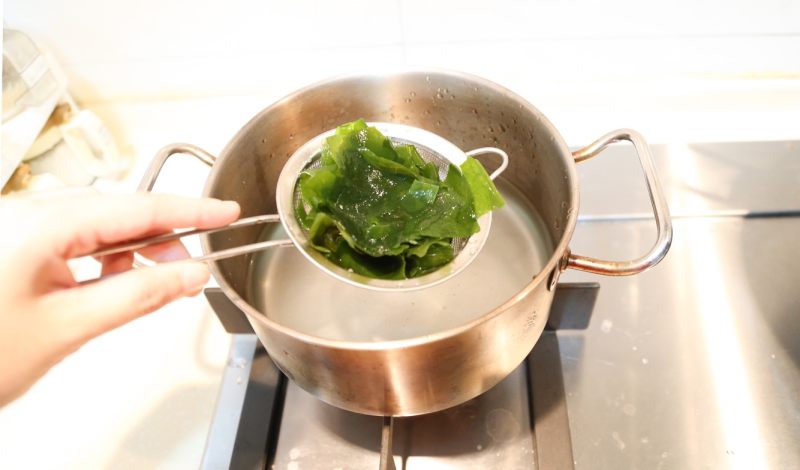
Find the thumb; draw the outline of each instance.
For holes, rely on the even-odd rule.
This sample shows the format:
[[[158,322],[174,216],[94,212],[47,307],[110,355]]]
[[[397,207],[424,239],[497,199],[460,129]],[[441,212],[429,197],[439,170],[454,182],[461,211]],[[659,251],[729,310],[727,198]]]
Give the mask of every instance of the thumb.
[[[53,307],[47,309],[45,314],[53,316],[50,320],[59,326],[58,331],[65,335],[68,342],[79,344],[146,314],[154,311],[168,303],[184,296],[196,295],[208,281],[210,274],[205,264],[193,262],[175,262],[144,268],[133,269],[89,285],[59,291],[49,294],[48,299]]]

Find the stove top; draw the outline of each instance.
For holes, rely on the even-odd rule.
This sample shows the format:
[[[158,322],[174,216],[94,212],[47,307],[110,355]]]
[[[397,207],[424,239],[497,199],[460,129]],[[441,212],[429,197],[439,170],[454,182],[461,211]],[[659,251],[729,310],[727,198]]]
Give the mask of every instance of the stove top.
[[[601,281],[602,289],[561,285],[549,320],[552,324],[520,367],[494,389],[462,406],[427,416],[397,419],[390,430],[381,418],[358,416],[329,407],[287,382],[269,361],[241,315],[225,315],[227,298],[210,291],[209,300],[234,338],[205,455],[204,468],[273,468],[280,469],[381,468],[381,440],[392,430],[391,460],[397,468],[618,468],[679,469],[800,468],[800,298],[797,294],[800,265],[797,243],[800,226],[800,142],[753,142],[653,145],[655,164],[673,216],[674,242],[664,262],[642,275],[623,278],[606,278],[568,271],[561,276],[561,282]],[[655,237],[646,191],[632,150],[620,145],[578,166],[581,205],[579,223],[569,246],[578,253],[610,259],[633,258],[648,249]],[[589,328],[586,305],[595,305]],[[572,334],[564,328],[583,329]]]
[[[431,469],[496,468],[513,469],[572,468],[573,460],[556,329],[578,329],[587,327],[599,286],[595,283],[559,284],[547,330],[525,361],[505,379],[484,394],[457,407],[417,417],[386,418],[363,415],[342,410],[322,402],[290,381],[274,366],[241,314],[219,289],[206,289],[206,296],[227,330],[233,334],[233,343],[216,413],[205,452],[203,468],[270,469],[359,469],[366,468]]]

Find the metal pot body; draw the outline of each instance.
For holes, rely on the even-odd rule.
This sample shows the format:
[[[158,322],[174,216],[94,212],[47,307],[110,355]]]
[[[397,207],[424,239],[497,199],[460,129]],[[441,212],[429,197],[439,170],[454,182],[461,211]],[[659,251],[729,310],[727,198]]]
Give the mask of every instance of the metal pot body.
[[[574,157],[555,128],[535,107],[509,90],[481,78],[454,72],[420,71],[346,77],[327,81],[298,91],[260,112],[233,138],[213,164],[203,195],[240,202],[244,216],[275,213],[275,186],[284,163],[300,145],[319,134],[342,123],[364,117],[366,121],[398,122],[432,131],[464,149],[492,146],[501,148],[509,154],[509,166],[502,177],[525,196],[541,217],[554,247],[544,268],[522,289],[498,307],[471,322],[419,338],[373,342],[340,341],[310,336],[279,324],[257,310],[248,297],[252,254],[214,262],[211,271],[227,295],[248,317],[256,333],[279,368],[304,389],[335,406],[360,413],[389,416],[406,416],[427,413],[458,405],[486,391],[510,373],[528,355],[544,329],[559,273],[569,267],[610,274],[633,274],[656,264],[666,252],[671,236],[669,221],[654,175],[648,174],[646,146],[633,131],[618,131],[575,154],[585,159],[599,152],[609,142],[622,139],[634,141],[641,156],[655,210],[658,204],[659,239],[652,251],[640,259],[624,263],[607,262],[570,254],[568,245],[577,221],[579,199]],[[258,241],[261,233],[257,227],[204,236],[204,251],[216,251]],[[189,152],[208,161],[214,158],[191,146],[177,145],[163,149],[147,176],[152,180],[165,159],[172,153]]]

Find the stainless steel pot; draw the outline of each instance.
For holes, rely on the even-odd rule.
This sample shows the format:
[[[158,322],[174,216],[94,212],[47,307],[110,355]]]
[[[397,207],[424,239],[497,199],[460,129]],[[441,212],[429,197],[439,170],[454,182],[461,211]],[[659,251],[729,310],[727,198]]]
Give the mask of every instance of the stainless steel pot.
[[[641,136],[633,130],[615,130],[585,148],[571,154],[557,130],[534,106],[509,90],[480,78],[460,73],[436,71],[415,71],[339,78],[304,88],[266,108],[245,125],[217,158],[187,143],[166,146],[155,158],[141,186],[150,190],[164,162],[175,153],[190,153],[211,166],[203,195],[240,202],[244,216],[276,213],[275,186],[285,161],[303,142],[342,123],[359,118],[369,121],[398,122],[430,130],[465,150],[490,145],[505,149],[511,162],[502,178],[524,196],[541,218],[553,247],[540,271],[520,290],[477,318],[420,336],[395,340],[369,341],[325,338],[299,331],[278,322],[255,307],[251,293],[253,254],[214,262],[210,269],[228,297],[245,313],[277,366],[303,388],[336,407],[370,415],[406,416],[432,412],[462,403],[486,391],[513,370],[527,356],[542,333],[560,273],[570,268],[608,275],[636,275],[660,262],[670,247],[672,232],[668,210],[657,180],[648,147]],[[634,261],[606,261],[573,254],[568,247],[578,215],[578,184],[574,164],[599,154],[608,144],[624,140],[633,143],[641,162],[658,228],[657,240],[649,252]],[[216,251],[258,241],[263,235],[256,226],[203,237],[204,252]],[[364,305],[365,309],[381,308],[375,305]],[[310,316],[314,312],[290,312]],[[314,295],[312,285],[307,294]]]

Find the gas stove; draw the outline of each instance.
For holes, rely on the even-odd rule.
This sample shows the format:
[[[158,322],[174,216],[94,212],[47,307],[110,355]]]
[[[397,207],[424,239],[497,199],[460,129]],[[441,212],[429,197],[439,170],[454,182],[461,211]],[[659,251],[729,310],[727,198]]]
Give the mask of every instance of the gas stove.
[[[547,329],[524,362],[502,382],[479,397],[457,407],[425,416],[389,419],[353,414],[327,405],[288,381],[272,364],[240,312],[217,290],[207,290],[207,298],[234,339],[203,461],[203,468],[283,469],[444,468],[562,469],[585,468],[800,468],[800,335],[798,283],[800,276],[800,250],[796,249],[800,226],[800,142],[753,142],[749,143],[670,144],[652,147],[656,167],[673,215],[674,239],[671,251],[660,265],[642,275],[624,278],[603,278],[569,271],[562,275]],[[646,251],[655,236],[645,188],[629,148],[609,148],[602,157],[577,166],[581,187],[581,216],[570,246],[576,251],[622,260]]]
[[[333,469],[497,468],[510,469],[572,468],[573,459],[556,330],[583,329],[587,327],[599,287],[597,283],[559,284],[546,331],[525,361],[505,379],[482,395],[454,408],[422,416],[398,418],[368,416],[342,410],[322,402],[290,381],[274,366],[242,314],[218,288],[207,289],[205,295],[233,340],[216,412],[206,447],[203,468],[270,469],[328,468]]]

